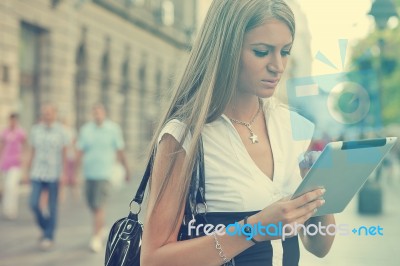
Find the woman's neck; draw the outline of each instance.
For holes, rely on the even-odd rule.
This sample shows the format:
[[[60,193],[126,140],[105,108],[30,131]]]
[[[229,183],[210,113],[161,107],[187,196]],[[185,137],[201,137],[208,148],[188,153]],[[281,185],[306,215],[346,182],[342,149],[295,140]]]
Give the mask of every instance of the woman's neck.
[[[228,118],[234,119],[245,122],[249,122],[254,116],[257,112],[260,107],[260,98],[254,95],[244,95],[242,94],[231,100],[226,107],[224,113]]]

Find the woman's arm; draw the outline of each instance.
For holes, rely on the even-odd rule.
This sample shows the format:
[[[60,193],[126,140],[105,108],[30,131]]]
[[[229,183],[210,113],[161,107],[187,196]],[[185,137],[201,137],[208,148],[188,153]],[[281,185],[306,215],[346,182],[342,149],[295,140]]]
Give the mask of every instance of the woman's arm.
[[[164,265],[178,266],[189,265],[196,266],[221,265],[223,262],[215,246],[214,236],[206,236],[184,241],[177,241],[177,237],[179,230],[179,226],[173,230],[171,236],[169,234],[176,215],[176,211],[180,203],[180,189],[183,185],[183,180],[179,180],[180,172],[185,159],[185,151],[179,152],[176,162],[172,170],[171,179],[160,202],[154,211],[153,216],[149,217],[162,184],[164,174],[167,170],[170,159],[172,155],[176,151],[179,144],[171,135],[165,134],[158,147],[153,169],[148,207],[143,236],[141,255],[141,264],[147,266]],[[232,258],[252,245],[252,242],[248,241],[242,236],[230,236],[226,234],[222,236],[217,236],[223,250],[227,258]],[[182,221],[183,215],[183,210],[179,215],[178,221]]]
[[[27,150],[26,161],[22,182],[24,183],[28,183],[30,178],[30,173],[32,166],[32,164],[35,152],[35,148],[32,146],[28,146]]]
[[[2,155],[4,147],[4,142],[2,138],[0,138],[0,155]]]
[[[321,227],[321,228],[325,228],[324,231],[325,235],[317,234],[313,236],[309,235],[304,235],[304,232],[300,233],[300,237],[305,248],[310,252],[316,256],[321,258],[327,255],[334,241],[335,235],[326,234],[326,227],[331,224],[336,225],[334,215],[330,214],[330,215],[315,217],[310,218],[305,224],[305,226],[312,224],[319,226],[319,222]]]
[[[124,168],[125,172],[125,177],[124,177],[126,182],[128,183],[129,182],[131,177],[130,172],[126,158],[125,153],[123,149],[119,149],[118,151],[117,149],[117,156],[118,160]]]
[[[223,262],[216,247],[213,236],[206,236],[184,241],[177,241],[177,237],[179,230],[179,226],[172,230],[172,226],[175,220],[176,212],[180,203],[180,196],[178,188],[183,186],[183,180],[178,179],[185,159],[185,154],[182,150],[177,156],[177,161],[172,169],[171,178],[161,199],[150,218],[150,214],[153,210],[156,199],[162,184],[164,174],[167,170],[171,155],[178,150],[178,143],[171,135],[165,134],[158,147],[153,169],[148,207],[143,236],[141,252],[141,264],[148,266],[168,265],[177,266],[189,265],[192,266],[202,266],[221,265]],[[263,210],[247,219],[249,224],[256,224],[260,222],[264,225],[281,223],[285,224],[297,222],[302,223],[309,219],[314,212],[315,208],[321,207],[321,201],[317,199],[322,195],[322,190],[315,190],[293,200],[283,199],[270,205]],[[227,234],[220,236],[218,234],[218,240],[227,258],[231,259],[254,244],[252,241],[248,241],[244,235],[240,236],[236,235],[232,236]],[[255,239],[261,241],[276,239],[281,237],[263,236],[258,235]],[[179,215],[178,222],[182,221],[184,209]],[[243,220],[239,222],[243,225]],[[172,235],[168,234],[172,231]]]

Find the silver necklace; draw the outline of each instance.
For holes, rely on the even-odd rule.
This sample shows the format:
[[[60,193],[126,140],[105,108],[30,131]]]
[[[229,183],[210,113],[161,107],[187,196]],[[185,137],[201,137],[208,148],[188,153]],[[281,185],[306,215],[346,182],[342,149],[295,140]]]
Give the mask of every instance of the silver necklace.
[[[259,114],[261,110],[261,100],[259,100],[259,107],[257,112],[249,123],[231,118],[228,118],[232,121],[231,122],[242,125],[247,127],[247,128],[250,132],[251,136],[249,138],[252,142],[252,144],[255,144],[259,142],[258,140],[258,136],[255,134],[254,133],[252,129],[252,125]]]

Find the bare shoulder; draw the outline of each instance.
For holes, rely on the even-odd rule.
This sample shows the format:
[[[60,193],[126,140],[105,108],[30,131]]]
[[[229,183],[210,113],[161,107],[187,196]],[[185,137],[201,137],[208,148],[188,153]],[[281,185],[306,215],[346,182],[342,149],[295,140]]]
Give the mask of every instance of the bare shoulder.
[[[155,156],[153,167],[152,176],[152,185],[159,186],[163,183],[164,179],[168,176],[173,180],[177,181],[179,175],[181,170],[181,167],[184,163],[186,153],[178,141],[170,134],[166,133],[162,137],[157,146],[157,150]]]

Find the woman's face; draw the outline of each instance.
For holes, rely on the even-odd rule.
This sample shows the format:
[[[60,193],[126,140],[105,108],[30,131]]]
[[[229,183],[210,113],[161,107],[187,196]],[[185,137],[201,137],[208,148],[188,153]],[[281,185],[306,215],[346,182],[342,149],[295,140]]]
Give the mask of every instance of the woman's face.
[[[271,20],[258,27],[255,28],[245,34],[244,41],[241,53],[240,68],[238,83],[238,90],[239,94],[249,94],[264,98],[271,97],[285,69],[292,45],[293,39],[289,27],[283,22],[276,20]]]

